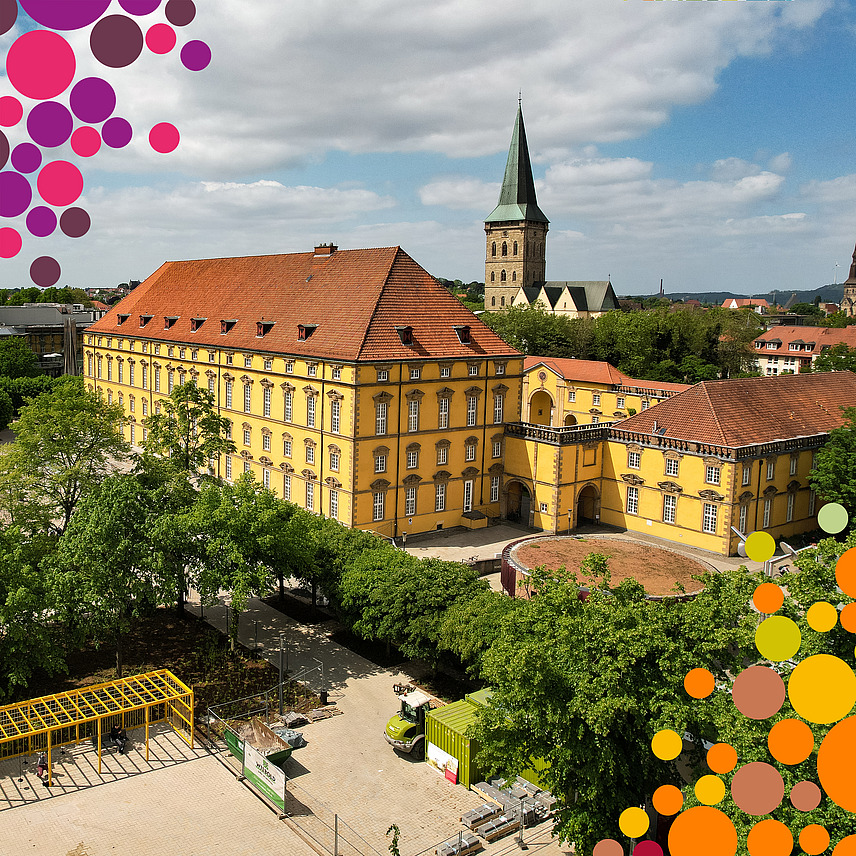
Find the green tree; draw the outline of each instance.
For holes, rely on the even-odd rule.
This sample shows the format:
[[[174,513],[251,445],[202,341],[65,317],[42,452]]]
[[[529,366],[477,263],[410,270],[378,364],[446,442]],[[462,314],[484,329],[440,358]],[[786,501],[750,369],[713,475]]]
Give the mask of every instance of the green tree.
[[[10,336],[0,340],[0,376],[9,378],[28,377],[34,377],[44,374],[39,366],[36,354],[32,351],[23,338],[16,336]]]
[[[25,533],[48,531],[61,535],[67,527],[78,501],[113,470],[117,463],[127,458],[129,449],[119,430],[123,414],[121,407],[107,403],[98,395],[84,389],[81,379],[76,378],[56,386],[52,393],[39,396],[22,408],[18,419],[14,424],[16,440],[0,449],[0,504]]]
[[[818,305],[803,302],[795,304],[788,310],[788,313],[796,315],[806,316],[814,318],[821,318],[825,317],[825,313]]]
[[[850,348],[844,343],[837,343],[819,355],[817,359],[806,370],[810,372],[847,371],[856,372],[856,348]]]
[[[853,463],[856,459],[856,407],[844,407],[842,411],[844,419],[844,424],[832,430],[825,445],[818,450],[814,469],[808,475],[810,485],[823,499],[840,503],[847,509],[852,524],[856,513],[856,468]]]
[[[11,397],[2,389],[0,389],[0,430],[4,430],[8,427],[12,420],[14,415],[14,406]]]

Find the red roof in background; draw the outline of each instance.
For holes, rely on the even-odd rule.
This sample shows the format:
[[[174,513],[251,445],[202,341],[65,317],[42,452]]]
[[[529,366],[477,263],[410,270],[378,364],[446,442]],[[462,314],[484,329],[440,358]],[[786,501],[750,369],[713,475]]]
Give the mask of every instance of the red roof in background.
[[[631,378],[607,362],[534,356],[527,356],[524,361],[524,371],[528,372],[539,365],[544,365],[551,368],[565,380],[619,386],[630,386],[644,389],[680,392],[689,388],[689,384],[663,382]]]
[[[94,308],[102,310],[109,310],[110,306],[109,305],[97,300],[90,300],[91,303]]]
[[[752,307],[759,307],[770,308],[770,305],[766,299],[758,298],[727,298],[722,303],[721,308],[733,308],[732,304],[736,304],[737,308]]]
[[[777,326],[771,328],[758,336],[754,341],[764,343],[764,348],[757,351],[758,355],[763,354],[780,354],[790,352],[789,345],[793,343],[814,343],[814,348],[810,351],[800,351],[806,355],[810,354],[818,355],[824,350],[836,344],[842,343],[852,348],[856,346],[856,326],[839,328],[792,326]],[[767,342],[781,341],[781,345],[773,350],[766,347]]]
[[[856,375],[850,372],[830,372],[701,382],[647,410],[625,420],[616,428],[651,435],[656,422],[658,430],[665,428],[664,436],[699,443],[735,447],[826,433],[842,424],[841,406],[856,406]]]
[[[149,338],[161,341],[351,361],[403,360],[518,355],[399,247],[377,249],[341,250],[326,254],[304,253],[166,262],[100,320],[88,328],[88,332]],[[412,326],[412,346],[402,345],[395,326]],[[470,344],[461,344],[453,326],[470,326]],[[318,325],[306,340],[298,340],[298,325]],[[273,325],[263,338],[256,335],[258,321]],[[237,321],[229,332],[221,335],[221,319]],[[190,329],[191,318],[206,318],[195,332]],[[178,316],[173,326],[165,330],[164,316]],[[139,315],[153,316],[144,329],[140,327]],[[131,316],[120,327],[118,315]]]

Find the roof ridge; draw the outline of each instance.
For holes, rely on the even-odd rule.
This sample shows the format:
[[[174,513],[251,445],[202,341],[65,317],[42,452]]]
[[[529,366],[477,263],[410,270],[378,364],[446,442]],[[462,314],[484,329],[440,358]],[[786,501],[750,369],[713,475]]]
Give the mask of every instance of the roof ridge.
[[[377,313],[384,293],[388,285],[390,276],[393,268],[402,250],[400,245],[395,245],[393,255],[383,279],[383,284],[379,290],[371,313],[364,327],[362,338],[356,351],[357,359],[361,357],[371,328]]]

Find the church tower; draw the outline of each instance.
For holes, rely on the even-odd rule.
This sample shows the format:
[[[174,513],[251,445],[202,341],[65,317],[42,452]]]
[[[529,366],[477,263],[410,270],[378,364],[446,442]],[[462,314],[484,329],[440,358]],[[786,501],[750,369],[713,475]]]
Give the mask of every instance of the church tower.
[[[485,310],[495,311],[509,307],[520,286],[530,286],[545,282],[545,247],[549,221],[538,206],[524,126],[521,106],[519,104],[498,204],[485,221],[486,243],[485,280]]]
[[[847,317],[856,317],[856,248],[853,254],[853,260],[851,265],[848,279],[844,284],[844,293],[841,304],[841,309]]]

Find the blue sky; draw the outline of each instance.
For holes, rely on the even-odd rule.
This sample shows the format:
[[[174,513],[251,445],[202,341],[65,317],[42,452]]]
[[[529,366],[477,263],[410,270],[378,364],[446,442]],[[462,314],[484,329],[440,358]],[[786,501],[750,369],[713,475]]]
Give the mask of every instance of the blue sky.
[[[652,293],[663,276],[667,291],[731,290],[741,293],[810,288],[846,277],[856,237],[856,6],[845,0],[794,0],[788,3],[647,3],[642,0],[532,0],[524,8],[515,0],[411,0],[311,0],[206,0],[179,39],[203,38],[214,52],[210,68],[194,74],[181,67],[176,56],[145,55],[125,69],[104,69],[89,55],[87,31],[66,34],[78,57],[78,77],[101,74],[119,94],[117,113],[131,120],[136,136],[129,147],[84,160],[62,147],[54,152],[80,164],[86,180],[83,204],[94,220],[84,238],[27,238],[18,258],[0,261],[0,285],[28,285],[28,263],[38,255],[54,255],[64,268],[60,285],[107,285],[148,275],[167,259],[304,251],[323,240],[345,247],[400,245],[433,274],[466,280],[483,279],[483,219],[495,205],[520,89],[541,207],[550,219],[546,272],[550,279],[600,279],[609,275],[620,294]],[[146,129],[159,121],[172,121],[183,134],[180,148],[167,156],[146,148]],[[144,28],[165,19],[160,9],[140,21]],[[0,41],[4,54],[24,20]],[[13,145],[26,138],[6,128]]]

